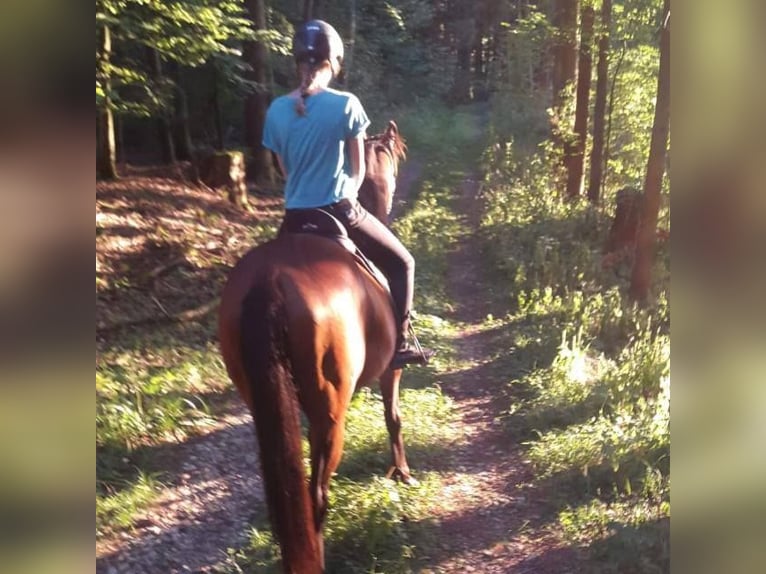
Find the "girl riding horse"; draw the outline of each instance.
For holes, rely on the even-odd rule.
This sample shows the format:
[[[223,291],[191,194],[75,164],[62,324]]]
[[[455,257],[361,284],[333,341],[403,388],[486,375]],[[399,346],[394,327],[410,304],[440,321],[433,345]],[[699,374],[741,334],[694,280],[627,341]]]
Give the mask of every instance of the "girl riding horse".
[[[326,208],[345,225],[352,240],[364,245],[366,254],[388,278],[397,314],[398,331],[397,348],[392,360],[392,368],[398,368],[410,363],[427,363],[430,353],[414,349],[407,343],[414,290],[414,260],[405,247],[386,226],[368,213],[357,201],[358,192],[365,175],[364,148],[365,132],[370,123],[360,101],[353,94],[332,89],[328,85],[340,71],[344,52],[342,40],[333,27],[321,20],[312,20],[300,27],[294,38],[293,51],[300,78],[300,86],[290,94],[276,99],[267,111],[262,144],[274,152],[287,179],[285,190],[285,207],[288,212],[293,209]]]
[[[398,393],[403,364],[426,362],[433,352],[412,349],[405,343],[412,300],[413,259],[404,247],[382,223],[360,206],[356,197],[365,173],[364,132],[369,122],[360,103],[353,95],[327,87],[342,63],[343,45],[337,33],[323,21],[310,21],[298,30],[293,44],[301,81],[299,90],[272,102],[264,131],[264,145],[276,152],[286,177],[286,211],[321,207],[338,217],[354,240],[364,244],[366,254],[389,277],[390,293],[338,241],[313,234],[286,232],[248,252],[233,269],[223,291],[219,313],[219,338],[226,369],[254,416],[265,489],[271,523],[281,549],[284,571],[296,574],[318,574],[324,571],[323,526],[326,518],[329,481],[342,456],[346,412],[356,386],[379,379],[393,460],[388,475],[411,482],[401,434]],[[301,444],[300,408],[305,413],[309,428],[311,475],[307,489]],[[392,154],[390,163],[378,158],[380,181],[393,181],[398,156]],[[389,127],[385,141],[402,151],[394,125]]]

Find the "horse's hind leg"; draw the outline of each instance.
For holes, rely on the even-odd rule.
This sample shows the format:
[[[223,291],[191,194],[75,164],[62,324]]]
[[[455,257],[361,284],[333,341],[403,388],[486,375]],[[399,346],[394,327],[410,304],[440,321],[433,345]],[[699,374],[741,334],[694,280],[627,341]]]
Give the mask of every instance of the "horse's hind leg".
[[[400,480],[406,484],[416,484],[417,482],[411,475],[406,459],[404,445],[401,430],[401,420],[399,410],[399,385],[402,373],[401,369],[393,370],[387,369],[380,378],[380,385],[384,403],[385,419],[390,441],[392,456],[392,465],[386,476],[395,479]]]
[[[322,562],[324,566],[324,546],[322,532],[327,515],[329,482],[341,459],[343,450],[345,418],[350,393],[342,386],[338,389],[328,381],[317,387],[325,390],[310,411],[306,411],[309,422],[309,437],[312,469],[310,483],[310,490],[314,511],[315,527],[318,537]]]

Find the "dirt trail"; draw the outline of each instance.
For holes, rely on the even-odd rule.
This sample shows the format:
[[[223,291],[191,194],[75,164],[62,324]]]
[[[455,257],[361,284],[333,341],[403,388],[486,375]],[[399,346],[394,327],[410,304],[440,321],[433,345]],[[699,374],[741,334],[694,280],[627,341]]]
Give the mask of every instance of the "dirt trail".
[[[449,285],[451,299],[458,304],[451,319],[467,325],[458,341],[460,357],[468,366],[459,371],[441,375],[444,391],[452,397],[457,408],[463,439],[454,457],[455,467],[444,474],[445,488],[438,500],[433,500],[433,517],[441,526],[437,533],[439,550],[427,559],[429,566],[419,571],[425,573],[460,573],[464,572],[562,574],[577,572],[575,552],[562,546],[555,534],[541,526],[545,501],[535,489],[525,487],[532,479],[519,446],[511,444],[497,417],[510,406],[502,391],[509,374],[500,379],[488,367],[487,350],[493,333],[480,330],[480,323],[492,310],[481,293],[486,291],[478,242],[474,237],[479,223],[478,180],[470,174],[460,185],[455,211],[463,215],[467,232],[460,248],[450,256]],[[146,573],[211,572],[225,560],[225,549],[243,546],[249,525],[265,516],[252,422],[246,409],[240,404],[203,435],[172,447],[163,480],[165,487],[159,500],[141,516],[135,529],[97,542],[97,572],[105,574]],[[394,214],[404,209],[423,171],[420,162],[409,160],[400,175]]]
[[[479,182],[475,175],[468,175],[460,186],[455,211],[463,215],[463,225],[468,229],[459,248],[450,257],[447,281],[451,300],[457,303],[453,319],[467,325],[458,339],[458,354],[469,366],[460,371],[443,376],[444,390],[456,403],[464,440],[455,458],[460,464],[455,473],[448,477],[448,486],[443,498],[449,505],[440,511],[442,548],[446,557],[436,562],[428,572],[449,573],[478,572],[490,574],[509,573],[565,574],[576,571],[574,551],[563,547],[556,534],[541,527],[545,503],[540,493],[528,487],[532,477],[519,446],[511,444],[499,418],[510,405],[502,387],[511,378],[508,372],[500,379],[485,367],[490,359],[486,356],[493,333],[479,330],[480,324],[492,310],[488,298],[477,295],[491,288],[485,280],[476,232],[479,228],[480,212],[478,200]]]
[[[161,476],[164,487],[160,498],[143,513],[133,531],[126,531],[97,544],[97,572],[107,574],[170,574],[184,572],[208,572],[225,559],[226,548],[242,546],[254,517],[262,515],[264,511],[258,456],[251,419],[248,410],[242,405],[221,419],[207,433],[175,446],[172,455],[172,467]]]

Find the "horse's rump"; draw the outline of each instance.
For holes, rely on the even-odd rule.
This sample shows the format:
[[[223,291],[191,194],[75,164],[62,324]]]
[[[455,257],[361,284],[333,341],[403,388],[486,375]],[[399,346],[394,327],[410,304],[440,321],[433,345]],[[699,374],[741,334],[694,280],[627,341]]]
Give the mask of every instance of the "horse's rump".
[[[350,372],[342,374],[367,383],[379,375],[393,351],[394,325],[389,294],[357,263],[354,256],[333,240],[308,234],[283,234],[276,239],[254,248],[244,256],[232,271],[222,297],[219,334],[229,373],[250,406],[250,393],[242,373],[238,353],[240,345],[238,321],[242,304],[249,291],[267,284],[283,300],[289,353],[296,368],[301,370],[295,376],[316,376],[308,370],[322,368],[329,372],[334,364],[347,365]],[[380,353],[365,353],[365,346],[371,344],[380,348]],[[376,358],[381,353],[386,360]]]

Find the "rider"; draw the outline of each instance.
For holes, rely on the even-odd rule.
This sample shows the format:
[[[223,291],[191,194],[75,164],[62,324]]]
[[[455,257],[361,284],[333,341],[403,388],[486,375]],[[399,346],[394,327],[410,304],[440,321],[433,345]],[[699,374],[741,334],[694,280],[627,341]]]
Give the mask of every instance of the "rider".
[[[407,342],[414,289],[414,259],[394,234],[359,204],[356,196],[365,176],[364,134],[370,122],[358,98],[352,94],[330,88],[329,84],[339,73],[343,61],[344,47],[341,38],[333,27],[321,20],[311,20],[300,26],[293,39],[293,48],[300,84],[294,91],[273,101],[268,109],[263,134],[263,146],[275,152],[282,171],[286,176],[285,210],[321,207],[335,215],[344,225],[352,239],[365,244],[365,253],[388,278],[399,325],[396,351],[391,363],[394,369],[410,363],[426,364],[434,351],[413,347]]]

